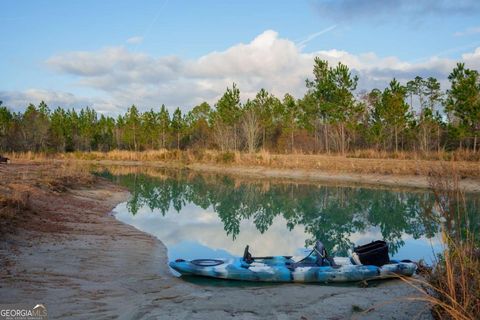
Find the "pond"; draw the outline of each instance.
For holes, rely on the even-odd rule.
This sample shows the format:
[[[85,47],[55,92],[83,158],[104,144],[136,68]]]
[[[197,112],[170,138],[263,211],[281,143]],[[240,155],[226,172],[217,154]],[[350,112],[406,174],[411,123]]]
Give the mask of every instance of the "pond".
[[[190,259],[241,256],[246,245],[250,245],[253,255],[303,255],[316,239],[322,240],[330,253],[339,256],[347,256],[349,248],[378,239],[385,239],[388,243],[391,256],[399,259],[424,260],[430,264],[442,247],[439,232],[439,225],[434,217],[434,196],[426,191],[412,190],[408,191],[392,189],[317,183],[304,183],[282,180],[240,178],[217,174],[202,174],[186,170],[148,169],[125,167],[112,167],[96,173],[128,188],[132,194],[128,202],[119,204],[114,210],[118,219],[160,239],[168,248],[169,261],[179,258]],[[478,204],[476,200],[471,203],[474,211]]]

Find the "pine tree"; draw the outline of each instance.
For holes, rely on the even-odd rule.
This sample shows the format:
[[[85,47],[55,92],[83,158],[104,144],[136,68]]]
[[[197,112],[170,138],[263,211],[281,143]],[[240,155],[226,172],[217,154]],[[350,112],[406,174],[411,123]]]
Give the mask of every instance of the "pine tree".
[[[133,144],[134,150],[138,152],[138,143],[139,133],[141,129],[141,115],[135,105],[132,105],[127,111],[125,117],[125,135],[130,146]]]
[[[182,131],[184,127],[184,123],[181,111],[178,107],[174,112],[172,117],[171,126],[176,137],[177,144],[177,149],[180,149],[180,139]]]
[[[451,88],[447,93],[447,111],[451,111],[460,121],[459,125],[464,127],[473,137],[473,150],[477,151],[477,139],[480,128],[480,77],[478,71],[476,70],[467,69],[463,63],[458,63],[448,78],[451,83]]]

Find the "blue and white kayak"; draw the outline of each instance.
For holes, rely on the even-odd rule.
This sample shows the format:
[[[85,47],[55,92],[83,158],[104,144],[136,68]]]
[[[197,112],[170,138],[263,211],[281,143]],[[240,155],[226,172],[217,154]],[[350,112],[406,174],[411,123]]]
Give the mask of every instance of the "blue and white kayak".
[[[412,276],[416,269],[416,264],[409,261],[403,262],[390,259],[390,263],[381,266],[367,265],[359,265],[353,264],[350,258],[334,258],[335,267],[329,266],[318,266],[310,264],[301,265],[297,263],[290,257],[278,256],[263,258],[255,258],[252,262],[246,263],[242,257],[223,259],[201,259],[189,261],[181,259],[170,262],[169,266],[182,275],[191,275],[224,279],[250,281],[273,282],[329,283],[334,282],[347,282],[390,278],[402,276]]]

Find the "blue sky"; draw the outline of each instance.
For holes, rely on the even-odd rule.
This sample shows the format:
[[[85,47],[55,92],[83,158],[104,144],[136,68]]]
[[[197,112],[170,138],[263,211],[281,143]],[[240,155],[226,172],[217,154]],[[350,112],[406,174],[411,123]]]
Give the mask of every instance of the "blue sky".
[[[2,75],[0,86],[0,99],[13,110],[22,110],[28,102],[37,103],[43,99],[52,106],[78,107],[91,104],[102,112],[119,113],[135,102],[142,110],[166,103],[171,109],[178,106],[185,110],[204,100],[213,103],[231,82],[237,82],[244,98],[252,97],[262,86],[280,96],[288,91],[300,98],[305,90],[303,82],[310,75],[313,57],[318,55],[334,63],[341,60],[361,76],[360,90],[385,86],[393,76],[405,81],[416,75],[437,77],[447,86],[446,76],[456,61],[464,61],[472,68],[480,68],[480,24],[480,2],[465,0],[456,1],[428,0],[408,1],[402,0],[230,1],[91,1],[1,0],[0,5],[0,68]]]

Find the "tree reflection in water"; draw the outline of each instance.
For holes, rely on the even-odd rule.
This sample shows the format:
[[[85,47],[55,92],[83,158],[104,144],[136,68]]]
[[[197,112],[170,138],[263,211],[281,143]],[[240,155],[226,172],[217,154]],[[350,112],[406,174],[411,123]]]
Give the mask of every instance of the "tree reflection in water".
[[[127,187],[133,195],[126,206],[134,216],[144,205],[165,215],[172,207],[178,212],[188,203],[192,203],[204,209],[212,208],[223,222],[226,233],[234,238],[240,233],[240,222],[245,219],[252,219],[259,232],[263,233],[271,226],[275,216],[283,216],[290,231],[297,225],[302,225],[310,236],[305,245],[310,245],[317,239],[321,239],[329,249],[340,255],[344,255],[351,246],[350,236],[354,233],[367,231],[370,227],[378,227],[382,236],[390,245],[391,252],[396,253],[403,244],[402,235],[411,235],[415,240],[423,236],[428,238],[433,237],[439,230],[433,207],[433,196],[427,192],[414,192],[358,187],[333,186],[240,179],[214,174],[197,174],[183,170],[155,170],[145,173],[131,169],[108,168],[98,172],[99,174]],[[473,211],[478,207],[478,203],[474,203]]]

